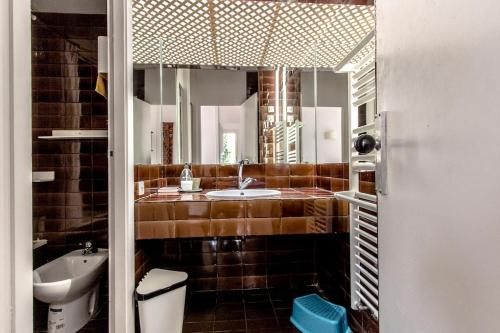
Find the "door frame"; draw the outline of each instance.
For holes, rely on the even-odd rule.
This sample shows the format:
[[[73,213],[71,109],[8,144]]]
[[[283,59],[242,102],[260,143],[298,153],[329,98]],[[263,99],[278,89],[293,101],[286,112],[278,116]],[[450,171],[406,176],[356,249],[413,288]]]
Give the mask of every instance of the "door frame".
[[[108,0],[108,29],[109,43],[108,47],[109,79],[108,83],[109,145],[109,247],[110,254],[109,265],[109,332],[131,333],[135,331],[134,291],[135,283],[135,266],[134,202],[133,153],[133,101],[132,34],[132,1],[114,0]]]
[[[33,330],[33,321],[26,318],[33,318],[33,309],[32,272],[33,268],[32,235],[32,172],[31,149],[32,144],[31,117],[31,6],[30,0],[10,0],[0,2],[0,42],[3,47],[0,51],[0,108],[0,178],[0,261],[2,265],[0,272],[0,284],[5,286],[0,301],[0,332],[29,332]]]

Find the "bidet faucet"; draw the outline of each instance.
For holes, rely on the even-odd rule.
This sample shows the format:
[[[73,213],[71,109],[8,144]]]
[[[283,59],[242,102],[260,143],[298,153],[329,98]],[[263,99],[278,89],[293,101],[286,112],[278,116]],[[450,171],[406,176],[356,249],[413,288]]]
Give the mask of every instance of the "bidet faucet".
[[[251,162],[247,159],[241,159],[243,160],[239,161],[238,178],[238,189],[241,190],[245,189],[247,186],[256,181],[256,179],[250,177],[243,179],[243,167],[245,164],[249,164]]]
[[[86,241],[84,245],[84,249],[82,251],[82,255],[87,255],[98,252],[97,251],[97,248],[93,243],[92,241]]]

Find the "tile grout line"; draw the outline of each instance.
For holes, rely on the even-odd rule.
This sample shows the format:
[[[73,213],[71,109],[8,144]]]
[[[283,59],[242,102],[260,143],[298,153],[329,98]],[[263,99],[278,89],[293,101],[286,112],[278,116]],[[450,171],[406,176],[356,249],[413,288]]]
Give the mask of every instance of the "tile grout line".
[[[279,322],[276,310],[274,306],[274,305],[273,301],[269,292],[269,289],[266,290],[268,298],[270,302],[272,310],[274,314],[274,318],[278,327],[279,331],[281,331],[281,327]]]
[[[244,296],[244,292],[242,289],[241,298],[242,296],[243,309],[245,325],[245,332],[248,332],[247,314],[246,311],[246,301]]]

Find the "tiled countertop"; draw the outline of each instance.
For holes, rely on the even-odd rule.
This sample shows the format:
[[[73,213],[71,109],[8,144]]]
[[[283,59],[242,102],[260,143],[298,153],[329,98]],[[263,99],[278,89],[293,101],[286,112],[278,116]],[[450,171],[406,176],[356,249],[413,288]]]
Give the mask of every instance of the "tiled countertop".
[[[333,192],[315,188],[302,188],[296,189],[280,188],[281,194],[276,196],[255,198],[211,198],[206,195],[207,191],[197,194],[154,194],[135,202],[136,239],[154,239],[196,237],[241,236],[250,235],[279,235],[294,234],[327,233],[338,231],[346,231],[348,227],[348,205],[334,198]]]
[[[176,193],[178,194],[173,193],[165,194],[167,193],[152,194],[148,197],[137,200],[136,202],[143,203],[164,202],[187,201],[218,201],[223,200],[238,201],[245,200],[243,201],[252,200],[273,200],[296,199],[334,198],[334,192],[318,188],[280,188],[276,189],[282,193],[279,195],[263,197],[243,198],[232,198],[210,197],[205,194],[211,191],[217,191],[212,189],[204,190],[199,193]]]

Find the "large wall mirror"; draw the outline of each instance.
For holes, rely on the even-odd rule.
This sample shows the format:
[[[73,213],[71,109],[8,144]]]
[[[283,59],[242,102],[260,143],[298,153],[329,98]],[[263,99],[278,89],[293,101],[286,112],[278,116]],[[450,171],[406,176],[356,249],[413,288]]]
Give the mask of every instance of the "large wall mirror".
[[[351,65],[346,61],[355,51],[357,60],[373,52],[373,42],[358,46],[372,32],[374,25],[373,7],[367,6],[290,2],[250,1],[182,1],[168,0],[158,1],[136,0],[134,4],[134,151],[136,164],[178,164],[186,162],[200,164],[233,164],[244,158],[256,163],[335,163],[348,161],[348,129],[349,87],[348,74],[338,69]],[[334,19],[342,14],[343,20]]]

